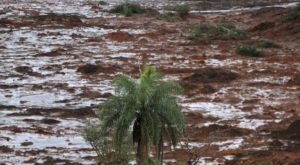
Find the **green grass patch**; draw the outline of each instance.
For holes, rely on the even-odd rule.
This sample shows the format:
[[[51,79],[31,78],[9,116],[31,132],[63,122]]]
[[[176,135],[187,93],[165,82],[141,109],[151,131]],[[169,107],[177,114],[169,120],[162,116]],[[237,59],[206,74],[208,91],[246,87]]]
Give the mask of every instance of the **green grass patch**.
[[[258,41],[256,44],[257,47],[262,48],[280,48],[280,45],[279,45],[273,41],[269,40],[260,40],[262,41]]]
[[[242,56],[255,57],[262,57],[263,53],[262,51],[257,50],[257,48],[256,48],[251,45],[245,44],[247,45],[238,46],[236,49],[236,53]]]
[[[144,9],[140,4],[132,2],[126,1],[121,4],[114,7],[109,11],[113,13],[118,13],[122,14],[126,16],[130,16],[134,14],[140,14],[144,12]]]
[[[245,32],[237,28],[237,27],[233,22],[229,22],[228,21],[218,24],[204,24],[194,25],[193,28],[193,34],[192,39],[196,41],[203,42],[208,42],[213,40],[222,39],[235,39],[240,38],[245,36],[246,34]]]
[[[175,9],[176,12],[179,17],[185,17],[189,15],[190,10],[190,6],[187,4],[180,4],[182,5],[177,5]]]

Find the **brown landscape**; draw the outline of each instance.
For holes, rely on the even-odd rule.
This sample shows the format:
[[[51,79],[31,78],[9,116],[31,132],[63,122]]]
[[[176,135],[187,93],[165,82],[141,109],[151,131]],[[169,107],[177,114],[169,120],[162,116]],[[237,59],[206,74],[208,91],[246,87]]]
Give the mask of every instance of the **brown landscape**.
[[[198,161],[197,164],[210,165],[220,164],[233,165],[264,163],[279,165],[300,165],[300,16],[291,18],[291,13],[295,12],[296,3],[289,1],[278,3],[274,1],[257,1],[257,3],[244,5],[231,3],[216,7],[217,1],[191,1],[191,13],[183,17],[166,18],[161,16],[163,9],[172,10],[172,1],[167,1],[140,3],[146,7],[144,14],[128,16],[106,12],[118,2],[101,3],[97,1],[70,1],[38,0],[25,2],[17,1],[0,1],[0,164],[96,164],[96,153],[82,136],[82,129],[87,122],[94,119],[98,104],[102,103],[114,93],[111,82],[116,75],[125,74],[138,78],[140,66],[152,65],[162,72],[164,78],[176,81],[184,87],[184,94],[178,98],[186,119],[187,127],[184,135],[174,150],[166,143],[164,160],[167,164],[186,163],[190,160]],[[244,35],[237,37],[222,37],[196,42],[193,35],[193,26],[199,24],[208,24],[217,25],[225,22],[231,22]],[[271,40],[279,46],[271,48],[257,48],[264,53],[259,57],[240,56],[235,49],[244,44],[254,45],[264,40]]]

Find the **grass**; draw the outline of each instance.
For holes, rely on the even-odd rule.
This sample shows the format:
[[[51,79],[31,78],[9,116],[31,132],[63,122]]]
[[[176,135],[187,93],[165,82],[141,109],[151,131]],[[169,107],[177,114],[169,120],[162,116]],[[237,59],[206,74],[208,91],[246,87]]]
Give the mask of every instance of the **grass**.
[[[220,39],[235,39],[240,38],[246,35],[246,33],[236,27],[236,26],[233,22],[229,22],[228,21],[218,24],[204,24],[194,25],[193,28],[193,34],[192,38],[194,41],[205,42],[209,42],[213,40]]]
[[[130,16],[134,14],[140,14],[144,12],[144,9],[140,4],[132,2],[126,1],[121,4],[114,7],[109,11],[113,13],[118,13],[122,14],[126,16]]]
[[[182,5],[177,5],[175,9],[176,12],[179,17],[184,17],[189,15],[190,10],[190,6],[187,4],[180,4]]]
[[[263,53],[262,51],[256,50],[258,49],[252,46],[253,45],[249,45],[245,44],[247,45],[238,46],[236,49],[236,53],[242,56],[255,57],[262,57]]]
[[[279,45],[273,41],[269,40],[263,40],[259,41],[256,43],[257,47],[262,48],[280,48],[280,45]]]

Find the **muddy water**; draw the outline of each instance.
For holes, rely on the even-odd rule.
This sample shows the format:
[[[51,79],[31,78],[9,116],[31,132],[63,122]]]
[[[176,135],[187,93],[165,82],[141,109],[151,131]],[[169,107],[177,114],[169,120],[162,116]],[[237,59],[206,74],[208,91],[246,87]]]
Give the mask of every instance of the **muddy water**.
[[[187,117],[189,137],[192,141],[189,146],[195,148],[201,148],[209,143],[213,147],[199,160],[199,164],[218,164],[235,158],[234,154],[243,151],[262,149],[266,148],[267,142],[271,138],[258,136],[260,130],[264,130],[266,135],[271,132],[265,131],[268,127],[275,127],[296,116],[299,109],[299,102],[290,101],[299,99],[298,83],[294,81],[295,75],[300,70],[299,59],[290,60],[254,59],[236,56],[232,50],[232,41],[202,45],[193,44],[188,38],[190,32],[187,24],[206,20],[202,15],[195,15],[188,23],[183,20],[176,22],[167,22],[149,14],[129,18],[101,11],[111,7],[115,1],[107,5],[100,5],[96,2],[80,1],[42,1],[36,0],[25,3],[8,1],[0,4],[1,14],[0,39],[0,162],[11,164],[51,164],[60,162],[65,163],[95,164],[95,153],[82,137],[81,132],[82,128],[89,118],[93,118],[96,106],[106,100],[113,92],[111,81],[115,75],[124,73],[136,77],[138,73],[139,65],[146,64],[153,64],[165,73],[167,79],[173,79],[181,83],[186,89],[185,94],[179,98],[183,109]],[[166,162],[186,161],[185,153],[178,157],[186,139],[182,139],[175,151],[166,150]],[[284,44],[282,49],[269,51],[271,55],[289,56],[292,51]],[[155,6],[159,9],[171,1],[148,1],[145,5]],[[223,14],[209,14],[205,16],[212,21],[217,21]],[[247,14],[239,16],[235,13],[227,17],[249,18]],[[92,64],[92,69],[81,69],[88,64]],[[198,72],[198,77],[192,74]]]

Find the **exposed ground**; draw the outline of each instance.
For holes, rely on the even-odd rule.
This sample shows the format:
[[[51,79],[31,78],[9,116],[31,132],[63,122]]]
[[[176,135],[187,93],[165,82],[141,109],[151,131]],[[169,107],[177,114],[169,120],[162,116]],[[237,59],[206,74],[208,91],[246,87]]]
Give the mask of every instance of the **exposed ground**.
[[[145,14],[129,17],[103,12],[115,3],[105,5],[90,1],[65,1],[42,0],[33,2],[4,1],[0,4],[0,164],[95,164],[96,154],[81,136],[82,127],[88,120],[93,118],[96,105],[101,103],[112,94],[111,80],[118,74],[128,74],[134,77],[138,75],[140,65],[156,65],[167,78],[180,82],[185,89],[185,94],[179,98],[188,123],[187,134],[173,151],[166,145],[165,162],[185,162],[190,159],[187,148],[192,149],[196,155],[200,155],[199,164],[241,164],[245,162],[269,162],[275,164],[288,164],[292,165],[300,163],[300,142],[299,123],[300,99],[300,19],[285,21],[286,16],[292,11],[291,4],[274,7],[206,13],[195,11],[184,19],[168,20],[162,19],[155,10],[147,10]],[[191,39],[193,23],[219,23],[223,21],[233,21],[240,28],[246,31],[246,36],[242,38],[217,40],[206,43],[195,43]],[[269,39],[279,44],[280,48],[264,49],[264,56],[259,58],[238,56],[235,52],[235,47],[243,43],[254,42],[262,39]],[[159,9],[168,4],[162,1],[158,4],[146,6],[155,6]]]

